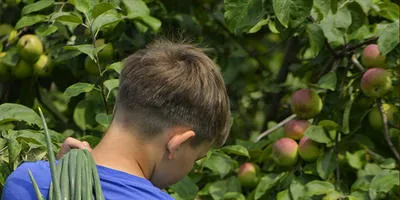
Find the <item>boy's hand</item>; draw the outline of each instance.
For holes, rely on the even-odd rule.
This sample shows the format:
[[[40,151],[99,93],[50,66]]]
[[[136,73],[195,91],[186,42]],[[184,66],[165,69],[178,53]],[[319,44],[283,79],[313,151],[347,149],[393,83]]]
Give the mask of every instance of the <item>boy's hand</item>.
[[[86,149],[89,151],[91,151],[92,150],[88,142],[84,141],[80,141],[74,138],[70,137],[69,137],[67,138],[66,138],[61,146],[59,151],[56,157],[56,159],[60,159],[62,157],[68,152],[72,149]]]

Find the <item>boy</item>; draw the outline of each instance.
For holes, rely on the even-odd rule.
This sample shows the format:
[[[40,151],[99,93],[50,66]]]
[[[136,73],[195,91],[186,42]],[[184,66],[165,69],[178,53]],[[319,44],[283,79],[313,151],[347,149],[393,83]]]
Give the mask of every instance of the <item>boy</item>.
[[[105,198],[121,200],[130,199],[173,199],[168,194],[160,190],[182,179],[191,169],[195,161],[204,156],[212,145],[220,146],[224,143],[229,133],[230,123],[229,101],[222,77],[214,62],[199,49],[187,44],[179,44],[163,41],[158,41],[128,57],[121,72],[119,88],[113,119],[107,131],[101,141],[91,152],[97,165]],[[48,162],[42,161],[24,163],[13,172],[6,181],[2,196],[2,200],[35,199],[35,194],[28,173],[29,168],[38,182],[40,192],[47,197],[51,176]]]

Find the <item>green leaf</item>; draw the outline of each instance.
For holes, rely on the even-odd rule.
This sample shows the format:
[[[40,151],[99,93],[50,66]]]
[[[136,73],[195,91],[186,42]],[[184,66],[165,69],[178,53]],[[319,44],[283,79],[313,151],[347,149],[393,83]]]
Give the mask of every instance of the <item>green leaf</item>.
[[[210,157],[206,158],[203,164],[203,165],[219,175],[221,178],[227,175],[233,168],[232,161],[230,157],[224,154],[216,152],[212,152]]]
[[[321,28],[329,44],[333,46],[342,45],[344,44],[343,33],[343,32],[338,29],[337,28],[334,24],[335,22],[335,17],[330,11],[327,16],[321,21],[319,25]]]
[[[266,192],[277,184],[287,173],[285,172],[283,172],[279,174],[271,173],[266,175],[262,177],[259,183],[256,188],[255,199],[256,200],[261,198]]]
[[[84,100],[81,100],[76,106],[74,110],[73,117],[74,121],[78,127],[82,129],[82,130],[86,130],[87,128],[86,112],[87,104]]]
[[[15,26],[15,29],[19,29],[24,27],[31,26],[40,22],[43,22],[48,18],[44,15],[30,15],[28,16],[24,16],[18,20],[18,21]]]
[[[83,23],[82,19],[79,17],[71,13],[67,12],[58,12],[51,16],[50,22],[56,20],[61,22],[74,23],[79,24]]]
[[[268,19],[263,19],[261,20],[248,31],[248,33],[255,33],[259,31],[262,27],[269,24],[270,22],[270,20]]]
[[[293,200],[301,200],[305,195],[305,189],[306,189],[304,185],[298,181],[294,179],[290,185],[289,189],[290,193],[293,198]]]
[[[295,26],[309,16],[311,9],[313,5],[313,0],[272,0],[273,9],[276,17],[277,17],[279,21],[284,27],[288,28],[288,24],[295,22],[294,25]]]
[[[284,190],[278,193],[276,197],[277,200],[292,200],[292,199],[291,197],[288,189],[287,189],[285,190]]]
[[[112,63],[112,64],[106,67],[107,72],[109,70],[113,70],[119,74],[121,73],[123,66],[122,62],[115,62],[117,63]]]
[[[16,66],[20,58],[19,51],[17,47],[11,47],[7,52],[7,53],[3,58],[2,56],[1,62],[13,67]]]
[[[390,191],[394,186],[399,186],[399,171],[395,170],[383,170],[373,178],[370,185],[369,192],[369,197],[372,199],[377,199],[379,193],[381,192],[386,193]]]
[[[265,11],[263,8],[263,0],[224,0],[224,10],[225,8],[224,16],[227,26],[233,33],[247,32],[255,25],[264,17]]]
[[[334,72],[328,72],[328,73],[321,77],[319,81],[318,82],[318,87],[322,88],[323,89],[327,89],[333,91],[335,91],[336,87],[337,79],[336,73]]]
[[[216,200],[222,200],[225,194],[229,192],[236,192],[241,193],[241,189],[240,184],[237,178],[233,176],[232,176],[228,178],[229,179],[213,182],[215,183],[210,184],[209,188],[209,192],[213,199]]]
[[[91,10],[91,17],[94,19],[105,12],[111,10],[115,8],[114,5],[108,2],[103,2],[96,4]]]
[[[312,140],[321,143],[327,143],[331,142],[331,140],[326,134],[323,128],[324,127],[313,125],[311,125],[311,126],[307,128],[304,134],[306,136]]]
[[[378,14],[383,17],[389,20],[394,21],[398,20],[399,18],[399,9],[400,9],[398,4],[390,1],[389,0],[386,0],[378,2],[379,10]]]
[[[360,28],[365,24],[367,24],[366,21],[367,21],[367,17],[363,10],[363,8],[357,3],[351,3],[347,6],[351,14],[351,24],[348,30],[349,33],[353,32],[359,29]]]
[[[119,79],[109,79],[111,80],[106,80],[104,83],[104,85],[110,93],[113,89],[114,89],[118,87],[119,83]]]
[[[95,118],[96,122],[103,126],[104,127],[106,127],[106,129],[109,125],[112,119],[112,115],[108,115],[105,113],[99,113],[97,114],[96,114]]]
[[[222,148],[221,149],[221,150],[228,154],[233,154],[243,156],[245,156],[249,158],[250,156],[248,151],[244,146],[238,145],[228,145],[230,146],[226,146]]]
[[[12,121],[23,121],[29,124],[30,125],[36,125],[42,129],[42,125],[40,117],[31,109],[25,106],[17,104],[7,103],[5,103],[0,105],[0,111],[1,115],[0,116],[0,124]]]
[[[90,8],[90,7],[94,6],[90,4],[90,0],[68,0],[68,3],[73,4],[77,10],[83,13],[88,13]]]
[[[25,5],[21,12],[21,15],[24,15],[38,11],[39,11],[48,7],[54,4],[54,0],[40,0],[40,1],[30,4]]]
[[[306,29],[310,45],[310,47],[312,51],[312,56],[315,57],[317,56],[324,45],[325,39],[322,29],[318,25],[314,24],[308,24],[306,27]]]
[[[330,192],[335,191],[335,187],[330,182],[315,180],[306,184],[306,195],[310,197],[316,195],[320,195],[325,194]]]
[[[360,6],[362,9],[364,13],[364,14],[368,14],[368,13],[372,6],[372,1],[359,0],[355,0],[355,2],[357,2]]]
[[[365,151],[363,150],[361,150],[354,153],[354,154],[347,152],[346,153],[346,157],[349,165],[354,168],[357,169],[361,169],[364,165],[366,161],[365,160]]]
[[[225,193],[222,199],[225,200],[246,200],[246,199],[243,194],[242,194],[238,192],[228,192],[226,193]]]
[[[181,199],[195,199],[196,196],[199,190],[198,186],[187,176],[184,177],[184,178],[177,183],[169,187],[175,192],[176,192]]]
[[[352,21],[351,14],[347,7],[343,7],[339,9],[335,15],[334,26],[334,27],[339,28],[347,29],[351,24]]]
[[[41,37],[45,37],[50,35],[54,33],[58,30],[57,26],[51,25],[46,25],[48,24],[44,25],[42,23],[42,25],[35,29],[35,33],[39,36]]]
[[[127,11],[128,17],[130,18],[134,18],[138,16],[148,15],[150,14],[150,10],[147,6],[145,2],[141,0],[122,0],[123,3]]]
[[[18,162],[18,158],[22,149],[21,144],[19,144],[17,140],[13,137],[9,137],[11,138],[7,138],[7,143],[9,154],[9,165],[12,170],[16,170],[15,169],[17,166]]]
[[[380,36],[377,43],[381,53],[385,55],[392,51],[399,43],[399,20],[387,25],[385,29]]]
[[[325,180],[326,179],[327,179],[329,175],[333,172],[336,167],[336,156],[333,149],[329,150],[331,151],[326,152],[323,154],[321,154],[317,161],[317,171],[320,177]]]
[[[119,21],[123,19],[121,17],[118,13],[114,12],[110,11],[112,12],[106,12],[102,14],[95,18],[91,27],[93,32],[96,33],[103,27],[105,26]]]
[[[331,0],[315,0],[313,1],[313,5],[323,16],[327,14],[328,14],[331,8]]]
[[[396,168],[396,160],[395,160],[392,158],[387,158],[383,160],[382,163],[381,162],[379,166],[385,169],[392,169]]]
[[[79,45],[65,46],[64,49],[67,50],[74,50],[78,51],[87,55],[93,60],[95,60],[94,55],[94,51],[95,49],[92,44],[81,44],[83,45]]]
[[[86,93],[92,91],[94,89],[94,85],[93,84],[78,82],[80,83],[76,83],[70,86],[65,90],[64,95],[69,98],[77,96],[82,93]]]
[[[161,24],[162,24],[160,20],[149,15],[142,15],[144,16],[140,16],[137,18],[141,20],[153,29],[153,31],[158,31],[161,26]]]

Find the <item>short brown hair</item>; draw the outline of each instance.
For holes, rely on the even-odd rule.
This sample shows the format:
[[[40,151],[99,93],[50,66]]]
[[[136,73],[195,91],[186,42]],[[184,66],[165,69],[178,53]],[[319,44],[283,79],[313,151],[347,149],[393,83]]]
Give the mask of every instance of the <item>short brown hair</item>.
[[[121,73],[119,89],[116,104],[116,112],[123,112],[125,123],[131,124],[141,134],[145,134],[143,138],[148,139],[162,132],[167,128],[175,126],[183,126],[191,128],[197,135],[190,141],[194,147],[204,141],[210,141],[219,146],[224,144],[230,129],[230,113],[229,100],[221,74],[212,60],[200,49],[188,44],[170,42],[165,40],[159,40],[138,51],[126,59]]]

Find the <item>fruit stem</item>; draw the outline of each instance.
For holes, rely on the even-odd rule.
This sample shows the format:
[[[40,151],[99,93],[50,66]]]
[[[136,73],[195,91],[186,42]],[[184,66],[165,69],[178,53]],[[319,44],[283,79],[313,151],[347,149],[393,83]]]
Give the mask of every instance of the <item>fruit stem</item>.
[[[400,156],[392,142],[391,143],[390,137],[388,131],[388,124],[387,117],[384,112],[382,105],[382,101],[381,99],[377,99],[376,102],[378,106],[382,119],[384,128],[384,136],[386,141],[389,146],[389,147],[395,156],[398,162],[399,160],[400,162]]]
[[[355,54],[353,54],[351,58],[351,60],[356,67],[363,73],[365,72],[365,70],[363,66],[361,65],[357,59]]]
[[[275,126],[270,129],[267,130],[259,135],[255,140],[255,142],[257,142],[267,135],[271,133],[279,128],[283,126],[287,123],[293,119],[298,115],[295,114],[293,114],[283,120]]]

